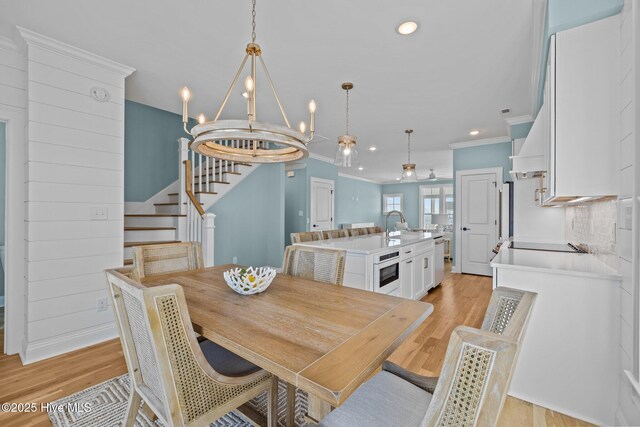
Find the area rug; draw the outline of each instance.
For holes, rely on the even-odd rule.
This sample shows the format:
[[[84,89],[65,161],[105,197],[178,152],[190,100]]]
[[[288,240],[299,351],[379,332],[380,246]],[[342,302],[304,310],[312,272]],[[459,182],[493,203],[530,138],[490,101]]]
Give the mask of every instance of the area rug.
[[[128,373],[51,403],[48,408],[48,415],[54,427],[113,427],[121,425],[127,408],[130,387]],[[251,425],[239,412],[232,411],[214,422],[209,427],[250,427]],[[304,415],[307,411],[308,406],[306,393],[298,389],[296,396],[295,408],[296,418],[296,426],[305,426]],[[278,389],[278,425],[285,427],[286,423],[286,385],[280,381]],[[143,411],[139,411],[136,421],[136,427],[161,427],[165,425],[158,420],[152,421]],[[267,391],[249,402],[254,409],[266,416],[267,412]],[[89,411],[83,410],[87,407],[91,407]]]

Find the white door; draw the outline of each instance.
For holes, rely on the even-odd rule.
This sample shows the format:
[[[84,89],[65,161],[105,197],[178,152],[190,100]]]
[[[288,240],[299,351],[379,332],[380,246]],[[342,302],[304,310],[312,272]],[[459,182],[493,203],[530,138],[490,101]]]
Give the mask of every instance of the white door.
[[[496,173],[485,173],[481,174],[461,175],[460,216],[458,224],[461,248],[461,272],[473,274],[491,276],[492,272],[489,262],[492,256],[492,250],[498,241],[497,210],[497,183],[498,177]]]
[[[310,231],[330,230],[334,228],[334,181],[311,177],[311,182]]]

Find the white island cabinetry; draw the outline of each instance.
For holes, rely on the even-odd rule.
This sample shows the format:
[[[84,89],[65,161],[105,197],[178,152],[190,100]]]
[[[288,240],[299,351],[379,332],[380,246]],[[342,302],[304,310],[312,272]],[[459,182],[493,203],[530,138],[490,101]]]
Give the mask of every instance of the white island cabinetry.
[[[388,238],[383,234],[350,237],[300,243],[295,245],[346,250],[347,252],[343,285],[350,287],[412,299],[419,299],[426,295],[429,290],[435,286],[435,262],[434,239],[441,236],[428,233],[407,232],[409,233],[394,233]]]

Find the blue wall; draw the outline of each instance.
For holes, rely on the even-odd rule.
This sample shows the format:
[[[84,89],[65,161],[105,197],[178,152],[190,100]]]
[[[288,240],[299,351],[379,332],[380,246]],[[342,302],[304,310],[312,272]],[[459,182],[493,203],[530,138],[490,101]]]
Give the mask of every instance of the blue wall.
[[[550,36],[560,31],[579,26],[618,14],[622,9],[624,4],[624,0],[548,0],[543,47],[540,69],[540,81],[545,82],[546,66],[548,56]],[[540,84],[534,117],[542,105],[544,84]]]
[[[381,225],[381,202],[382,188],[380,184],[339,176],[339,168],[331,163],[311,158],[298,162],[306,167],[294,170],[295,176],[291,178],[286,178],[285,187],[286,200],[285,205],[285,243],[290,245],[290,232],[308,231],[309,227],[307,222],[310,210],[310,182],[312,177],[326,179],[335,181],[335,223],[337,229],[342,223],[361,222],[373,222]],[[301,210],[303,215],[299,216]]]
[[[5,183],[6,175],[6,125],[4,122],[0,122],[0,245],[5,245],[5,193],[6,181]],[[0,262],[0,297],[4,297],[4,272],[2,264]],[[3,302],[0,306],[4,306]]]
[[[260,166],[208,210],[216,214],[215,225],[215,265],[231,263],[234,256],[238,258],[238,264],[257,266],[269,265],[276,267],[281,267],[284,250],[284,233],[285,179],[284,166],[280,164],[269,165],[265,164]]]
[[[183,132],[182,117],[173,113],[130,101],[125,101],[125,202],[141,202],[145,201],[173,182],[178,179],[178,139],[187,135]],[[192,118],[188,126],[192,126],[196,123]]]

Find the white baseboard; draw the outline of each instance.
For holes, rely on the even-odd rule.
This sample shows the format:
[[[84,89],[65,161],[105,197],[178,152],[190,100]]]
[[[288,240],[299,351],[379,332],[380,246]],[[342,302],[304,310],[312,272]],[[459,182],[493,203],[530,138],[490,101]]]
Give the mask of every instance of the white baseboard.
[[[455,265],[452,265],[451,269],[451,273],[457,273],[457,274],[461,273],[460,269]]]
[[[27,344],[20,356],[23,364],[24,365],[36,362],[76,350],[118,337],[118,332],[115,323],[112,322],[91,328],[42,341]]]
[[[4,307],[5,305],[5,298],[4,296],[0,296],[0,307]]]

